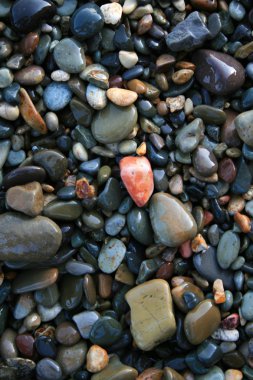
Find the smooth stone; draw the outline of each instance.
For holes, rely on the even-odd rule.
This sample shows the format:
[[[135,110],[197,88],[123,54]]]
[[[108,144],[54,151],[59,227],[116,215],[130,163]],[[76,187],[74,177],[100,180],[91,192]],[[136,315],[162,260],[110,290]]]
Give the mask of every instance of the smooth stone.
[[[90,83],[89,83],[86,90],[86,94],[87,100],[89,104],[93,109],[97,110],[101,110],[105,108],[107,103],[106,91]]]
[[[120,62],[124,68],[129,69],[133,67],[137,64],[138,60],[138,55],[134,52],[122,50],[120,50],[119,53],[119,58]]]
[[[198,345],[197,354],[198,358],[204,366],[210,367],[217,363],[222,358],[223,354],[221,349],[220,346],[211,340],[205,340],[199,347]]]
[[[77,219],[82,213],[82,206],[78,202],[74,200],[68,201],[57,201],[57,200],[49,203],[44,207],[43,214],[48,217],[57,220],[71,221]]]
[[[194,106],[193,114],[195,117],[200,118],[202,119],[204,123],[209,123],[217,125],[223,125],[226,120],[226,114],[223,110],[213,107],[206,105],[199,105],[195,107]]]
[[[9,207],[15,210],[15,211],[19,211],[29,216],[37,216],[42,212],[43,208],[44,199],[42,190],[41,185],[37,182],[32,182],[26,185],[16,186],[11,188],[7,191],[6,196],[6,201]]]
[[[247,192],[250,188],[252,179],[252,175],[250,170],[246,162],[243,157],[241,157],[237,165],[237,172],[236,177],[230,189],[232,193],[237,194],[243,194]]]
[[[59,298],[59,293],[58,288],[56,284],[53,284],[45,289],[37,290],[34,294],[34,298],[36,302],[44,306],[45,307],[51,307],[55,305]]]
[[[115,236],[120,233],[120,232],[123,228],[126,222],[126,217],[123,215],[119,213],[116,213],[111,216],[113,217],[108,218],[105,223],[105,231],[108,235],[113,236]]]
[[[41,335],[35,339],[35,344],[36,350],[40,356],[44,357],[55,358],[56,354],[56,346],[53,339],[50,337]]]
[[[119,340],[122,334],[122,328],[119,322],[115,319],[108,316],[106,316],[98,319],[93,325],[90,332],[89,338],[92,343],[95,344],[103,346],[109,346],[113,344]]]
[[[66,321],[64,321],[58,325],[55,331],[55,337],[58,342],[66,346],[71,346],[77,343],[80,339],[80,335],[77,330],[74,324],[70,322]]]
[[[194,266],[201,276],[202,276],[208,281],[213,282],[217,279],[221,279],[223,282],[225,288],[233,290],[234,286],[233,276],[233,272],[228,270],[224,270],[218,265],[216,251],[213,247],[209,247],[207,250],[198,254],[198,253],[193,256],[193,262]]]
[[[153,243],[153,232],[148,214],[147,213],[144,209],[135,207],[131,209],[127,216],[127,225],[130,233],[134,238],[136,240],[140,243],[144,245],[149,245]]]
[[[0,171],[4,165],[6,161],[11,147],[11,143],[10,140],[0,140]]]
[[[240,88],[241,88],[245,80],[244,68],[239,62],[229,55],[211,50],[206,49],[202,49],[195,52],[192,58],[193,62],[196,66],[195,74],[196,78],[201,85],[209,91],[214,94],[221,95],[227,95],[235,92]]]
[[[122,108],[109,103],[104,109],[96,114],[92,121],[92,132],[95,139],[99,142],[105,144],[118,142],[122,140],[127,137],[132,130],[135,125],[137,121],[137,111],[134,105]]]
[[[184,329],[186,336],[188,340],[191,344],[197,345],[203,342],[207,338],[218,328],[221,321],[221,317],[220,312],[217,306],[215,306],[213,301],[208,299],[199,303],[193,310],[189,311],[185,318],[184,323]]]
[[[9,138],[13,135],[14,131],[13,127],[12,126],[9,122],[2,119],[0,119],[0,139],[5,139]]]
[[[14,212],[8,212],[0,215],[0,260],[34,262],[41,261],[42,258],[47,259],[55,255],[60,246],[62,238],[62,234],[58,225],[48,218],[42,216],[38,216],[35,218],[30,218]]]
[[[66,172],[67,168],[67,158],[61,153],[57,151],[48,149],[48,150],[45,149],[34,154],[33,159],[34,163],[39,165],[45,169],[51,180],[56,182],[57,181],[61,179],[62,179]]]
[[[3,359],[12,358],[16,358],[18,355],[18,350],[16,346],[15,340],[17,335],[15,331],[9,328],[7,328],[3,333],[0,339],[0,352],[1,356]]]
[[[62,378],[62,372],[61,368],[58,363],[54,360],[49,358],[44,358],[37,362],[36,369],[36,375],[38,380],[61,380]]]
[[[65,0],[62,5],[61,5],[57,7],[57,14],[61,16],[69,16],[73,14],[73,13],[76,9],[78,2],[77,0]]]
[[[197,147],[200,141],[204,136],[204,126],[203,122],[200,118],[196,118],[189,124],[181,128],[178,132],[175,141],[175,143],[182,153],[188,153],[194,151]]]
[[[12,72],[7,68],[0,68],[0,88],[2,89],[7,87],[10,86],[13,81],[13,77],[14,79]]]
[[[79,73],[84,70],[86,65],[86,61],[84,51],[82,45],[77,41],[71,38],[64,38],[56,45],[53,51],[54,60],[59,68],[64,71],[68,73]]]
[[[129,90],[118,88],[109,88],[106,93],[109,100],[113,103],[117,105],[122,107],[126,107],[131,105],[136,101],[138,97],[137,93]]]
[[[123,260],[125,256],[126,250],[125,244],[121,242],[121,240],[114,238],[112,238],[102,246],[101,250],[99,254],[98,261],[99,268],[105,273],[113,273],[119,266]]]
[[[193,165],[197,172],[201,175],[205,177],[208,177],[217,172],[218,167],[218,163],[216,158],[213,152],[208,150],[208,149],[201,145],[199,145],[193,154]]]
[[[92,211],[86,211],[82,213],[82,220],[85,226],[86,226],[92,230],[95,230],[103,228],[104,224],[104,220],[101,214],[95,210],[90,210]]]
[[[73,15],[71,19],[71,25],[70,25],[73,35],[82,40],[90,38],[94,36],[102,30],[104,23],[104,18],[102,13],[99,7],[93,3],[89,2],[84,5],[78,8]]]
[[[112,355],[109,360],[109,363],[102,371],[92,375],[91,380],[136,380],[138,373],[136,369],[134,368],[121,363],[119,359],[116,355]]]
[[[244,295],[242,301],[241,307],[241,311],[243,318],[249,321],[252,321],[253,319],[253,291],[247,291]]]
[[[76,371],[84,364],[86,356],[87,350],[87,344],[83,341],[69,347],[60,346],[57,353],[56,361],[59,365],[62,370],[62,371],[65,376],[73,373]]]
[[[32,293],[24,293],[26,294],[21,294],[18,298],[16,302],[15,307],[13,311],[13,315],[15,319],[19,320],[24,318],[28,316],[32,311],[35,308],[36,304],[33,296]]]
[[[222,269],[228,269],[238,256],[240,248],[240,240],[239,235],[230,230],[224,233],[221,237],[217,248],[217,259],[218,263]]]
[[[113,211],[117,210],[120,205],[121,199],[122,199],[122,195],[120,185],[118,181],[114,178],[112,177],[107,180],[107,181],[105,186],[103,190],[99,195],[98,200],[98,205],[103,209],[109,211]]]
[[[223,373],[222,369],[217,366],[212,367],[207,373],[203,375],[200,375],[193,377],[197,380],[225,380],[224,371]]]
[[[3,90],[3,98],[6,102],[11,104],[15,106],[20,104],[20,95],[19,93],[20,89],[20,85],[17,83],[15,82]]]
[[[253,111],[247,111],[239,114],[234,120],[235,127],[238,134],[241,140],[245,143],[251,147],[253,147]]]
[[[150,217],[152,226],[156,236],[159,242],[165,245],[172,247],[177,247],[186,241],[192,239],[197,233],[197,228],[196,223],[192,216],[186,209],[184,205],[176,198],[166,193],[157,193],[152,196],[150,206]]]
[[[203,21],[198,11],[190,13],[190,15],[176,25],[171,33],[169,33],[166,39],[166,42],[170,50],[174,52],[183,51],[190,51],[199,47],[203,44],[205,40],[210,38],[210,32]]]
[[[170,338],[176,332],[176,324],[173,311],[172,299],[169,286],[166,280],[156,279],[154,280],[148,281],[135,287],[127,292],[125,296],[131,310],[131,331],[137,345],[141,350],[148,351],[152,349],[159,344]],[[143,313],[143,309],[147,312]]]
[[[94,324],[100,317],[100,315],[95,311],[84,311],[80,313],[73,316],[73,318],[72,318],[75,323],[77,327],[79,332],[83,339],[87,339],[89,338],[91,329]]]
[[[12,105],[6,102],[2,101],[1,103],[0,101],[0,117],[6,120],[11,121],[16,121],[19,116],[20,112],[18,106]]]
[[[103,4],[100,8],[104,18],[105,23],[108,24],[116,25],[120,20],[122,15],[122,6],[118,3],[109,3],[107,4]]]
[[[97,174],[99,170],[101,165],[101,161],[100,157],[99,157],[92,160],[90,160],[81,164],[79,168],[82,171],[88,174],[93,176],[93,175]]]
[[[84,103],[80,100],[76,98],[73,98],[70,103],[70,108],[76,121],[82,125],[77,125],[77,126],[74,131],[74,136],[75,136],[77,140],[84,140],[83,145],[87,148],[93,147],[95,145],[95,141],[90,131],[86,127],[86,131],[82,134],[84,128],[82,127],[85,126],[85,127],[90,126],[90,125],[92,118],[92,112],[93,112],[90,106],[89,105]]]
[[[12,5],[10,12],[11,23],[16,30],[20,33],[27,33],[32,31],[37,28],[40,24],[42,20],[49,21],[53,17],[56,12],[56,7],[51,1],[47,0],[40,0],[31,3],[29,0],[16,0]]]
[[[72,92],[69,87],[66,83],[52,82],[45,89],[43,93],[43,100],[47,108],[52,111],[58,111],[62,109],[67,106],[70,102],[72,97]]]
[[[71,260],[66,263],[65,268],[69,274],[71,274],[77,276],[83,275],[88,273],[92,273],[95,271],[93,266],[91,264],[82,262],[75,260]]]
[[[147,203],[153,192],[154,188],[154,183],[152,169],[150,163],[146,157],[133,157],[129,156],[123,158],[120,162],[120,174],[123,182],[127,190],[131,197],[138,207],[143,207]]]
[[[60,303],[64,310],[71,310],[75,308],[80,304],[83,293],[82,286],[82,278],[78,276],[74,276],[67,274],[61,278],[59,292],[60,290]]]
[[[16,166],[20,164],[25,160],[26,156],[26,154],[24,150],[15,151],[11,150],[10,151],[7,158],[7,165],[12,166]]]
[[[11,171],[7,174],[4,177],[3,181],[3,185],[5,189],[9,189],[11,187],[18,185],[23,185],[32,181],[36,181],[40,183],[44,182],[46,175],[46,173],[44,169],[40,167],[34,166],[23,166],[25,167],[20,167]]]
[[[45,72],[43,68],[39,66],[35,65],[31,65],[31,66],[26,67],[15,73],[14,77],[17,82],[22,85],[27,86],[36,85],[42,82],[45,76]]]
[[[119,153],[123,155],[128,155],[136,153],[137,145],[136,141],[132,140],[124,140],[120,142],[118,146]]]
[[[51,268],[49,269],[43,269],[29,270],[23,271],[17,275],[14,281],[13,280],[12,290],[14,294],[20,294],[38,290],[43,289],[53,284],[57,281],[58,275],[58,268]]]
[[[194,296],[194,303],[198,304],[200,302],[204,300],[204,295],[200,288],[188,282],[184,282],[184,283],[172,289],[171,294],[172,292],[172,297],[175,304],[176,304],[180,311],[187,313],[189,309],[189,306],[191,306],[191,302],[186,301],[191,297],[189,297],[189,293],[193,294]]]

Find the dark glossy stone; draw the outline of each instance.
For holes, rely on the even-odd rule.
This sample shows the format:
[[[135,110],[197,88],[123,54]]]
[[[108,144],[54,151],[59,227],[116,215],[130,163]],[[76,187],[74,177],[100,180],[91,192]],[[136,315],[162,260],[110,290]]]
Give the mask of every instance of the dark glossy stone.
[[[114,178],[109,178],[107,182],[106,183],[105,187],[98,197],[98,203],[101,208],[108,211],[112,211],[117,210],[120,204],[122,197],[122,195],[119,182]]]
[[[201,49],[194,53],[192,57],[193,61],[196,65],[195,75],[200,84],[212,93],[219,95],[226,95],[230,94],[234,92],[242,86],[245,80],[244,69],[242,65],[230,55],[206,49]]]
[[[199,360],[204,365],[208,367],[211,367],[217,363],[222,357],[222,352],[218,344],[210,340],[206,340],[198,346],[197,351],[197,355]]]
[[[43,359],[38,362],[37,361],[36,370],[36,378],[39,380],[61,380],[62,378],[62,371],[60,367],[57,362],[49,358],[43,358]]]
[[[26,0],[16,0],[13,4],[10,12],[11,18],[11,22],[15,29],[19,32],[23,33],[27,33],[35,30],[38,26],[43,20],[48,21],[53,17],[56,12],[56,7],[51,1],[47,0],[38,0],[34,1]]]
[[[238,164],[236,177],[233,183],[232,182],[231,191],[235,194],[242,194],[246,193],[249,189],[251,184],[252,179],[252,175],[243,157],[241,157]]]
[[[82,287],[82,278],[80,277],[69,275],[65,275],[61,278],[60,287],[60,303],[63,308],[67,310],[71,310],[77,307],[81,301],[82,296],[83,292]]]
[[[34,163],[35,163],[43,167],[46,171],[50,177],[52,181],[57,181],[61,179],[64,175],[67,169],[67,160],[65,156],[61,153],[53,150],[43,150],[36,153],[35,154],[33,158]]]
[[[46,177],[46,173],[44,169],[40,167],[36,166],[24,166],[13,170],[4,176],[3,181],[3,185],[6,190],[10,188],[11,187],[18,185],[23,185],[29,182],[36,181],[41,183],[44,182],[44,181]]]
[[[200,175],[205,176],[210,176],[216,172],[217,172],[218,167],[218,163],[214,154],[206,148],[203,146],[199,145],[193,154],[193,165],[196,170]]]
[[[122,334],[122,330],[121,326],[119,322],[113,318],[109,317],[103,317],[99,319],[98,319],[92,327],[89,338],[93,344],[96,344],[104,346],[109,346],[116,342],[118,340],[119,340]]]
[[[102,28],[104,24],[104,20],[103,15],[100,9],[96,4],[92,3],[86,3],[86,4],[77,9],[73,15],[71,19],[71,30],[74,36],[75,36],[79,39],[83,40],[92,37],[98,33]]]
[[[35,346],[37,351],[39,355],[43,357],[54,358],[56,357],[56,346],[53,339],[47,336],[42,336],[44,335],[40,336],[35,340]]]
[[[119,26],[119,27],[115,32],[114,38],[113,39],[113,43],[116,48],[120,50],[132,51],[133,49],[133,44],[132,42],[130,33],[126,30],[126,26],[123,24]]]

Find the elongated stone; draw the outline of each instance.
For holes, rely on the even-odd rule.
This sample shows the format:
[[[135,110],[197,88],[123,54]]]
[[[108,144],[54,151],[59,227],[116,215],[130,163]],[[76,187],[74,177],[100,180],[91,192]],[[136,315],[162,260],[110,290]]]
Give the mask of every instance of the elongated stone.
[[[183,204],[176,198],[166,193],[157,193],[152,196],[150,206],[150,217],[152,226],[158,240],[163,244],[171,247],[175,247],[179,246],[186,241],[192,239],[197,233],[197,226],[195,221],[191,214],[187,211]]]
[[[232,231],[226,231],[222,236],[219,242],[217,249],[217,259],[218,263],[222,269],[228,269],[233,262],[237,257],[239,253],[240,247],[240,239],[238,235]]]
[[[159,344],[170,338],[176,332],[176,325],[173,310],[172,300],[169,285],[165,280],[155,279],[144,283],[135,287],[126,293],[125,297],[131,309],[131,331],[137,345],[141,350],[148,351],[152,349]]]
[[[150,163],[146,157],[134,157],[130,156],[128,157],[124,157],[120,162],[120,174],[124,184],[126,187],[131,197],[134,201],[138,207],[143,207],[148,201],[153,192],[154,188],[153,172]]]
[[[57,281],[58,275],[58,268],[51,268],[49,269],[45,269],[31,270],[23,271],[17,276],[13,282],[12,291],[16,294],[20,294],[29,292],[45,288],[53,284]]]
[[[56,253],[61,243],[62,235],[60,228],[50,219],[42,216],[38,216],[35,218],[30,218],[24,215],[12,212],[8,212],[0,215],[0,260],[8,260],[32,262],[36,262],[50,258]]]
[[[27,92],[24,88],[21,88],[19,92],[20,96],[20,112],[23,118],[30,127],[31,127],[42,134],[46,134],[47,133],[47,129],[46,125],[44,121],[36,109],[30,97]]]
[[[30,182],[35,181],[37,181],[41,183],[45,180],[46,174],[44,169],[40,167],[36,166],[23,166],[25,167],[20,167],[11,171],[7,174],[5,176],[3,180],[3,185],[5,189],[18,185],[23,185]]]
[[[192,310],[187,314],[184,323],[184,330],[187,338],[190,343],[196,345],[201,343],[213,333],[219,326],[221,319],[219,308],[215,306],[213,301],[208,299],[201,302]]]
[[[77,219],[82,213],[83,210],[81,205],[76,201],[72,200],[73,201],[60,201],[56,200],[47,204],[44,208],[44,215],[53,219],[58,220],[62,220],[69,221]]]

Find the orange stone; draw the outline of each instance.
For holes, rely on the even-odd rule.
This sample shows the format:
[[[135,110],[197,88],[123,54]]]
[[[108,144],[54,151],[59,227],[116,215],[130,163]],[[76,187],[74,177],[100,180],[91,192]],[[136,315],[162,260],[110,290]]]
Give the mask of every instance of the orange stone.
[[[193,252],[202,252],[200,251],[205,250],[209,247],[208,246],[205,240],[201,234],[199,234],[192,240],[191,247]]]
[[[95,190],[94,186],[90,185],[88,181],[85,177],[82,178],[76,181],[76,194],[79,199],[87,199],[91,198],[95,196]]]
[[[220,279],[216,279],[213,284],[213,291],[215,303],[218,304],[224,303],[226,301],[226,297],[222,280]]]
[[[246,233],[250,232],[251,228],[251,222],[248,216],[241,214],[238,212],[236,212],[234,216],[234,220],[239,226],[242,232]]]
[[[135,379],[138,380],[161,380],[163,377],[163,370],[156,368],[149,368],[145,370]]]
[[[42,134],[46,134],[47,132],[47,128],[45,123],[38,111],[36,109],[30,97],[27,92],[24,88],[20,88],[19,95],[20,93],[20,107],[19,105],[20,112],[22,116],[25,121],[29,126]]]
[[[149,160],[145,157],[137,157],[127,156],[122,159],[119,164],[120,168],[120,174],[123,182],[127,190],[131,197],[138,207],[143,207],[147,203],[153,192],[154,188],[153,172]]]

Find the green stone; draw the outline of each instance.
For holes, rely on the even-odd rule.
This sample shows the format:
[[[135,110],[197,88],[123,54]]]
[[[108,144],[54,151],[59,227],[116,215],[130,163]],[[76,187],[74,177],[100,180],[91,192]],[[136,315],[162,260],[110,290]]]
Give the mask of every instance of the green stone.
[[[181,128],[178,132],[175,141],[176,145],[180,150],[183,153],[189,153],[193,151],[198,145],[201,139],[203,138],[204,134],[204,126],[203,121],[199,118],[197,118],[194,120],[189,124]]]
[[[222,357],[222,352],[218,344],[210,340],[206,340],[198,346],[197,351],[197,355],[202,364],[208,367],[211,367],[219,361]]]
[[[147,213],[144,209],[135,207],[130,210],[127,216],[127,225],[129,230],[131,234],[136,240],[142,244],[147,245],[149,245],[153,243],[153,232],[149,218],[148,214]]]
[[[97,177],[98,185],[102,185],[103,184],[107,181],[111,174],[111,168],[107,165],[102,166],[100,169],[99,169]]]
[[[66,158],[62,153],[52,150],[46,150],[46,149],[36,153],[33,157],[33,159],[34,163],[44,168],[51,179],[53,181],[58,181],[63,178],[66,172],[68,163]]]
[[[90,106],[82,101],[76,98],[73,98],[70,102],[70,108],[72,112],[77,123],[85,126],[86,127],[90,126],[93,112]],[[79,129],[84,127],[79,126]]]
[[[211,106],[205,105],[199,105],[195,107],[193,111],[193,115],[197,118],[201,118],[204,122],[204,123],[208,123],[220,125],[223,124],[226,120],[226,115],[224,111],[220,109]]]
[[[114,178],[109,178],[107,182],[106,183],[104,190],[99,194],[98,201],[98,206],[107,211],[113,211],[117,210],[120,204],[122,197],[122,195],[120,185],[118,181]]]
[[[225,378],[223,371],[219,367],[215,366],[209,370],[206,374],[194,377],[195,379],[196,380],[224,380]]]
[[[83,278],[67,274],[62,277],[60,283],[60,303],[63,308],[67,310],[71,310],[77,307],[80,303],[82,298],[83,292]]]
[[[240,239],[238,235],[232,231],[226,231],[222,236],[219,242],[217,249],[217,259],[218,263],[222,269],[228,269],[233,262],[238,256],[240,248]]]
[[[245,318],[247,320],[252,321],[253,319],[253,291],[249,291],[245,293],[242,300],[241,311],[243,318]]]
[[[76,201],[73,200],[69,201],[60,201],[56,200],[51,202],[46,205],[43,211],[44,215],[53,219],[60,220],[71,221],[76,219],[81,215],[83,210],[81,204]]]
[[[82,213],[82,220],[84,224],[88,227],[92,229],[99,229],[103,227],[104,225],[104,221],[103,217],[99,212],[95,210],[90,210],[92,211],[86,211]]]
[[[80,142],[86,149],[90,149],[96,145],[96,142],[91,132],[88,128],[84,128],[83,126],[79,125],[77,125],[75,129],[73,131],[73,135],[76,141]]]
[[[135,106],[133,105],[126,107],[118,107],[111,103],[109,103],[104,109],[97,113],[93,119],[92,124],[92,132],[95,139],[99,142],[105,144],[118,142],[122,140],[128,136],[137,122],[137,111]]]
[[[102,317],[96,321],[92,327],[89,338],[92,343],[95,344],[103,346],[109,346],[119,340],[122,334],[122,328],[120,324],[116,319],[109,317]]]

